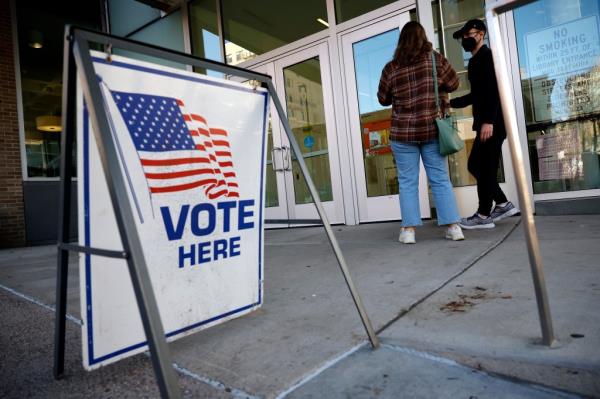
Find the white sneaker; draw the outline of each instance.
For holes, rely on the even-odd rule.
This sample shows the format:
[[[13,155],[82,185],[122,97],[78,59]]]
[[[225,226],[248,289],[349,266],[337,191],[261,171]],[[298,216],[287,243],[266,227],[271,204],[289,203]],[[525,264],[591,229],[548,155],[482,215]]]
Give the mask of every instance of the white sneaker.
[[[413,229],[406,229],[402,228],[399,237],[399,242],[406,244],[414,244],[416,243],[415,236],[415,230]]]
[[[453,226],[448,227],[446,233],[445,238],[451,240],[455,241],[459,241],[464,240],[464,236],[461,228],[457,225],[453,225]]]

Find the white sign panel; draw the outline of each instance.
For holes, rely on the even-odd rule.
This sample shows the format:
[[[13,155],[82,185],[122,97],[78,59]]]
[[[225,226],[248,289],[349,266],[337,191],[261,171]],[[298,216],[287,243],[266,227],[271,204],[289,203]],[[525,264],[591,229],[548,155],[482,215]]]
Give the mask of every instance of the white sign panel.
[[[110,116],[112,136],[120,161],[120,166],[127,188],[166,335],[171,340],[242,315],[261,306],[263,298],[263,235],[264,177],[268,92],[237,83],[116,56],[109,63],[102,53],[92,52],[94,66],[106,108]],[[91,369],[146,350],[147,344],[127,266],[125,260],[82,254],[80,262],[83,356],[84,367]],[[79,237],[80,245],[113,250],[123,250],[87,109],[79,92],[78,111],[78,153]]]
[[[595,66],[600,55],[600,45],[597,16],[590,16],[550,27],[536,32],[529,33],[525,36],[528,60],[528,70],[530,77],[549,76],[556,76],[566,74],[571,74],[591,69]]]
[[[600,56],[600,37],[598,23],[598,17],[594,15],[526,34],[525,38],[527,53],[527,63],[533,97],[533,106],[535,121],[558,120],[563,120],[586,112],[589,101],[589,88],[597,73],[594,68],[597,67]]]

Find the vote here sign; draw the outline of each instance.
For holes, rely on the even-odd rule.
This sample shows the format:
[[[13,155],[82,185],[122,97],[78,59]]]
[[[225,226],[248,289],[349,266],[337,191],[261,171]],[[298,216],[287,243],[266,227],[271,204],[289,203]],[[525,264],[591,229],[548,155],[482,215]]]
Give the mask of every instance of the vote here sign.
[[[259,307],[262,303],[263,267],[263,197],[268,95],[267,90],[180,70],[116,56],[109,63],[104,53],[92,52],[94,67],[104,106],[109,115],[112,139],[117,150],[120,163],[118,167],[124,178],[167,339],[171,340],[242,315]],[[82,330],[84,367],[91,369],[146,350],[147,344],[128,270],[125,260],[85,254],[80,259]],[[78,159],[79,245],[115,250],[123,249],[87,108],[79,90],[78,113]]]

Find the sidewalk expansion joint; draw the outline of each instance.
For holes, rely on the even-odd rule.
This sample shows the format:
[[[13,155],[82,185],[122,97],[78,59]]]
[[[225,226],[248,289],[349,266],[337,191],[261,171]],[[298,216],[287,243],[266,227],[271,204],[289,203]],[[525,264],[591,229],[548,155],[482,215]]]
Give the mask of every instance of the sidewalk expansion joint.
[[[582,396],[566,391],[539,384],[535,383],[515,377],[505,375],[480,369],[473,368],[459,363],[454,360],[443,357],[430,353],[406,347],[385,343],[381,343],[381,347],[389,349],[397,352],[443,364],[444,365],[458,368],[491,378],[506,381],[531,388],[546,393],[554,395],[559,398],[572,399],[577,398],[581,398]]]
[[[0,284],[0,288],[20,298],[37,305],[45,309],[55,312],[56,310],[54,306],[46,304],[28,295],[22,293],[9,287]],[[72,315],[67,313],[66,318],[70,321],[80,326],[84,324],[81,319],[79,319]]]
[[[259,397],[249,394],[243,391],[238,389],[225,386],[224,384],[218,381],[212,379],[205,376],[202,376],[187,369],[178,365],[177,363],[173,363],[173,368],[181,374],[199,382],[209,385],[217,390],[231,394],[234,398],[239,399],[260,399]],[[145,353],[149,356],[148,352]]]
[[[359,344],[347,351],[327,361],[321,366],[302,377],[300,379],[285,390],[277,395],[274,399],[282,399],[292,392],[313,379],[342,360],[351,355],[355,352],[364,347],[369,343],[365,341]]]
[[[465,267],[453,275],[447,280],[420,299],[411,304],[408,308],[403,310],[397,315],[390,320],[381,327],[376,330],[376,334],[379,334],[406,315],[415,308],[426,300],[445,287],[454,280],[470,269],[484,257],[505,241],[508,237],[517,227],[521,222],[520,218],[501,238],[485,250]]]

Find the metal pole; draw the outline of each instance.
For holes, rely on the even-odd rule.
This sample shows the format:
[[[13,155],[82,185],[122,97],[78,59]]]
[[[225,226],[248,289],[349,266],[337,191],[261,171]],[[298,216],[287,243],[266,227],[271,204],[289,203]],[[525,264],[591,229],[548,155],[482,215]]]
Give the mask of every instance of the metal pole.
[[[518,194],[529,256],[530,265],[535,289],[538,311],[541,325],[543,345],[552,346],[557,343],[554,334],[542,264],[540,251],[533,213],[532,199],[529,193],[522,154],[522,150],[519,139],[517,122],[513,99],[514,95],[510,87],[508,73],[505,66],[509,64],[506,59],[502,42],[498,16],[493,8],[489,8],[486,12],[490,42],[494,56],[494,65],[502,107],[516,180]]]
[[[349,272],[347,265],[337,241],[329,223],[327,216],[320,200],[318,193],[307,168],[299,146],[291,129],[287,118],[284,112],[272,82],[270,80],[266,82],[280,119],[283,125],[293,151],[303,175],[327,234],[329,240],[338,262],[343,275],[370,341],[371,345],[374,349],[379,347],[379,340],[373,328],[365,309],[360,296],[356,289]]]
[[[93,66],[88,43],[76,30],[74,34],[74,56],[85,99],[88,105],[90,117],[109,191],[124,251],[130,255],[127,260],[128,267],[150,351],[153,365],[162,397],[171,398],[180,398],[180,392],[172,365],[163,327],[143,251],[125,182],[120,170],[120,161],[113,141],[107,114],[103,106],[102,96]]]
[[[63,376],[64,370],[66,311],[66,304],[68,273],[69,251],[62,248],[61,244],[67,243],[69,239],[71,220],[72,153],[75,127],[75,104],[76,98],[75,71],[75,64],[72,49],[72,33],[70,27],[66,27],[64,35],[63,58],[64,62],[63,67],[62,119],[63,131],[61,137],[60,179],[58,226],[57,270],[56,287],[56,297],[54,362],[53,373],[55,379],[59,379]]]

